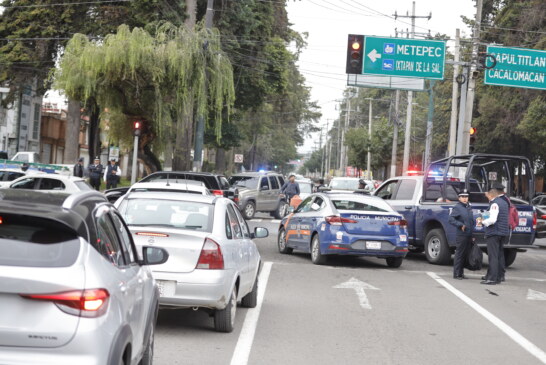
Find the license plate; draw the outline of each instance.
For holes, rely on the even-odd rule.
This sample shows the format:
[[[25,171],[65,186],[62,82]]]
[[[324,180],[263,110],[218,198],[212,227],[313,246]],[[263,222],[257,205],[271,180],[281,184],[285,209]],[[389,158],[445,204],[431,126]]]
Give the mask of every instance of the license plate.
[[[366,241],[366,248],[369,249],[381,249],[381,242],[379,241]]]
[[[156,281],[157,283],[160,297],[170,297],[174,296],[175,288],[175,282],[173,281]]]

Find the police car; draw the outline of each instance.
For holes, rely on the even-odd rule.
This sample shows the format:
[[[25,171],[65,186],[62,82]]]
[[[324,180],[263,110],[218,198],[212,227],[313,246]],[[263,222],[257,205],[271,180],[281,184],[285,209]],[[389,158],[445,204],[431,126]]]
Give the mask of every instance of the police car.
[[[329,255],[344,255],[367,256],[385,258],[389,267],[399,267],[408,251],[407,234],[407,224],[402,215],[393,210],[383,199],[377,197],[351,193],[315,193],[306,198],[293,213],[281,220],[277,242],[280,253],[288,254],[295,250],[311,253],[311,259],[314,264],[325,264]]]

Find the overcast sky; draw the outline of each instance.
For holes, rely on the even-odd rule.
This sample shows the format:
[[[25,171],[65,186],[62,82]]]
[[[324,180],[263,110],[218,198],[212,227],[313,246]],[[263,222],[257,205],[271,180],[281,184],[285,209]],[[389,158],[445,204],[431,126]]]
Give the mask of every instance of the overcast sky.
[[[300,56],[299,69],[306,79],[307,86],[311,87],[312,100],[316,100],[321,107],[322,117],[320,124],[325,126],[328,119],[335,119],[339,113],[336,109],[336,100],[341,99],[346,83],[345,71],[347,38],[347,34],[357,34],[395,37],[395,29],[402,31],[411,30],[411,19],[405,18],[393,19],[392,15],[396,12],[400,15],[412,14],[412,0],[287,0],[288,16],[294,30],[308,33],[307,47]],[[456,27],[461,29],[461,36],[470,36],[470,31],[461,20],[461,14],[472,19],[475,15],[475,0],[417,0],[416,5],[416,16],[427,16],[432,13],[431,20],[422,18],[416,19],[416,32],[428,33],[429,29],[432,34],[443,33],[454,39]],[[313,147],[312,139],[318,140],[318,133],[316,138],[307,138],[304,146],[300,148],[300,152],[309,152]],[[447,46],[452,52],[453,41],[448,41]]]

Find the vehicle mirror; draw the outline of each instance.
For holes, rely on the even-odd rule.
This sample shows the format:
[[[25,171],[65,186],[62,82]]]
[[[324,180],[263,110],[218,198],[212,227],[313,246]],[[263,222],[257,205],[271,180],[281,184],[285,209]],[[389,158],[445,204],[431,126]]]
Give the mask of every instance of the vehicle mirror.
[[[142,249],[143,258],[142,263],[144,265],[157,265],[165,263],[169,257],[169,253],[164,248],[158,247],[147,246],[143,246]]]
[[[269,233],[267,228],[261,227],[256,227],[254,230],[254,238],[264,238],[268,237]]]

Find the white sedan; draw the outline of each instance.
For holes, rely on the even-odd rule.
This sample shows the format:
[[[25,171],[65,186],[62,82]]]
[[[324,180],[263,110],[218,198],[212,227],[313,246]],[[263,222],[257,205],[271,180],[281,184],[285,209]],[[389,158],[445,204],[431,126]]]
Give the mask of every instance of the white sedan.
[[[84,179],[77,177],[57,174],[39,173],[31,173],[17,179],[10,183],[7,187],[11,189],[25,189],[67,193],[71,194],[79,191],[94,190]]]
[[[253,308],[257,305],[258,277],[261,257],[252,239],[267,237],[268,231],[264,228],[257,228],[252,232],[234,203],[226,198],[193,194],[146,191],[130,193],[122,197],[115,203],[128,225],[137,246],[153,245],[165,248],[169,253],[169,259],[166,263],[153,267],[153,275],[160,287],[160,305],[167,307],[192,308],[201,308],[211,311],[214,318],[214,328],[220,332],[231,332],[234,326],[237,304],[239,300],[242,306]]]

